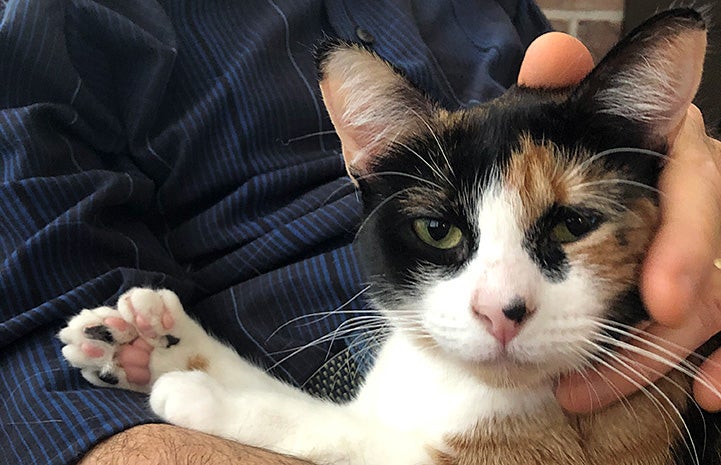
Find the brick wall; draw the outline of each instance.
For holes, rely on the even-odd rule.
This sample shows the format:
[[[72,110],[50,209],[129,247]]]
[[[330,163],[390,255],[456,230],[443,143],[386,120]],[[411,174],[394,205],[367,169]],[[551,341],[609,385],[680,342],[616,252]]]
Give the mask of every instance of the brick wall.
[[[556,30],[567,32],[577,37],[587,45],[597,63],[617,41],[620,37],[623,17],[624,0],[536,0]]]

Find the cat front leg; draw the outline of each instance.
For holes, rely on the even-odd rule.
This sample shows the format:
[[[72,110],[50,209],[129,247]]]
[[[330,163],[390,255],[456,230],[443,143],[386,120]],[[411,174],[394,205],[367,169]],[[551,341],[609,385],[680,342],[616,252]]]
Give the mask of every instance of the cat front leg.
[[[175,372],[164,375],[155,383],[150,398],[150,405],[154,412],[169,423],[220,436],[249,445],[304,459],[320,465],[432,465],[433,446],[418,434],[389,428],[372,417],[365,416],[346,405],[335,404],[297,391],[293,397],[280,392],[252,389],[235,389],[221,384],[205,372]]]
[[[94,309],[83,310],[69,321],[67,326],[59,332],[59,337],[65,345],[61,351],[70,364],[80,369],[83,376],[94,385],[148,392],[153,383],[165,373],[182,370],[200,370],[209,374],[222,384],[251,388],[278,390],[294,395],[294,390],[269,376],[239,356],[235,351],[213,338],[185,312],[176,294],[164,289],[134,288],[120,296],[115,308],[105,306]]]

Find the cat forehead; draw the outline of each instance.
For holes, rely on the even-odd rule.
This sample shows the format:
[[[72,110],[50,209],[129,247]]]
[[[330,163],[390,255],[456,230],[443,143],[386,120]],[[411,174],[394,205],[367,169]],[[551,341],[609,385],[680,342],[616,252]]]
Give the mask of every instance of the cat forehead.
[[[469,142],[449,144],[442,135],[416,143],[416,147],[404,144],[405,155],[395,163],[407,163],[406,167],[393,166],[391,172],[406,170],[409,176],[392,176],[395,182],[393,192],[402,192],[398,202],[407,216],[429,216],[460,217],[473,222],[483,204],[482,199],[502,191],[517,218],[519,226],[528,227],[554,204],[583,204],[589,207],[605,208],[607,203],[613,201],[607,186],[600,186],[604,191],[602,196],[597,186],[589,183],[615,175],[583,162],[589,155],[578,149],[573,150],[558,146],[550,141],[536,141],[526,134],[520,134],[515,144],[504,147],[481,147]]]
[[[570,205],[583,204],[588,207],[606,210],[625,196],[647,195],[633,191],[630,184],[617,183],[612,180],[621,178],[655,186],[658,166],[658,158],[642,156],[631,149],[619,155],[611,154],[618,147],[639,147],[639,141],[634,138],[633,131],[616,131],[612,133],[595,130],[590,118],[566,105],[564,91],[553,92],[519,89],[489,103],[458,111],[436,110],[413,132],[399,135],[393,142],[387,154],[376,159],[375,173],[385,186],[385,196],[413,187],[402,198],[413,199],[405,202],[408,214],[421,215],[425,213],[443,215],[449,212],[462,217],[474,216],[479,199],[494,185],[502,185],[505,189],[517,192],[518,210],[527,223],[540,216],[553,204]],[[404,176],[382,176],[383,173],[400,173]]]

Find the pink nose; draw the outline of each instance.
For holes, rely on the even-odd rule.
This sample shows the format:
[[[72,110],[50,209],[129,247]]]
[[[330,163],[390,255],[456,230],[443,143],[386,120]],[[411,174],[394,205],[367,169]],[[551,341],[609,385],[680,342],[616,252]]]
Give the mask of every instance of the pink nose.
[[[505,307],[480,305],[473,305],[473,312],[485,326],[486,330],[504,347],[518,334],[529,313],[525,303],[522,299],[516,299],[509,305]]]

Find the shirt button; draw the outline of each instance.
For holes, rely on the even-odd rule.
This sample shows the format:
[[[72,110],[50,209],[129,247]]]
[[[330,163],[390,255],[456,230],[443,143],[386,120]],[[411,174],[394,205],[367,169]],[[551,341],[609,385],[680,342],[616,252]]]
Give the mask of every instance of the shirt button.
[[[357,38],[362,42],[367,45],[372,45],[375,41],[375,37],[369,32],[365,29],[361,27],[357,27],[355,31],[356,33]]]

